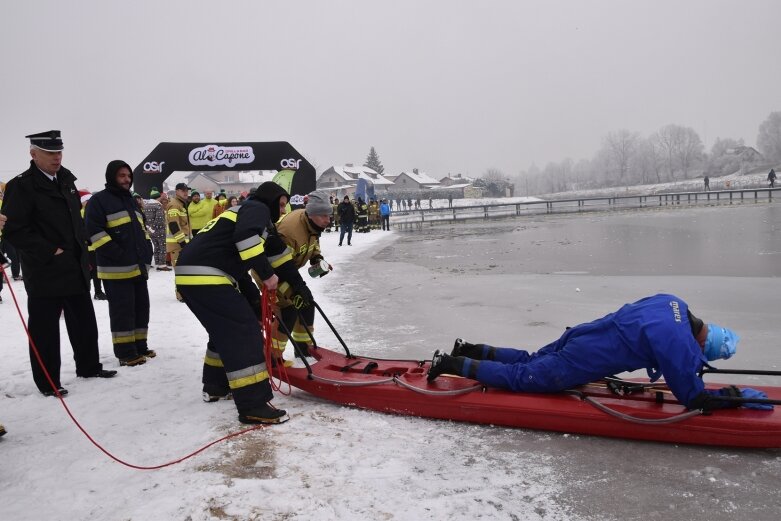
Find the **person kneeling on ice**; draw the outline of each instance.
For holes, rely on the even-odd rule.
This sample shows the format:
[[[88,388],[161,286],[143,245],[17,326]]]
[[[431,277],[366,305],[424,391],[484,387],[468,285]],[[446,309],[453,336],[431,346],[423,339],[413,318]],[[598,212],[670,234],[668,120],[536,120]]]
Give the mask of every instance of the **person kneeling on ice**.
[[[442,374],[451,374],[475,379],[485,385],[521,392],[557,392],[623,372],[646,368],[652,383],[664,375],[665,381],[677,399],[689,409],[715,409],[742,406],[755,409],[769,410],[774,407],[769,404],[719,400],[719,397],[767,398],[766,393],[748,388],[727,387],[717,390],[706,390],[698,371],[710,361],[730,358],[735,352],[739,337],[732,331],[714,324],[705,324],[693,315],[684,301],[675,295],[657,294],[624,306],[600,319],[570,328],[557,340],[533,353],[511,348],[498,348],[483,344],[470,344],[458,338],[450,355],[435,351],[427,380],[432,381]]]
[[[175,265],[175,277],[176,287],[186,304],[208,332],[209,338],[203,369],[204,401],[211,402],[232,396],[242,423],[281,423],[289,419],[286,411],[271,406],[272,393],[267,366],[263,351],[263,334],[260,323],[260,295],[248,272],[251,269],[258,273],[263,285],[270,290],[277,289],[278,279],[267,257],[265,245],[269,227],[284,213],[289,197],[283,188],[273,182],[265,182],[259,186],[255,194],[240,205],[228,208],[217,217],[208,222],[181,252]]]

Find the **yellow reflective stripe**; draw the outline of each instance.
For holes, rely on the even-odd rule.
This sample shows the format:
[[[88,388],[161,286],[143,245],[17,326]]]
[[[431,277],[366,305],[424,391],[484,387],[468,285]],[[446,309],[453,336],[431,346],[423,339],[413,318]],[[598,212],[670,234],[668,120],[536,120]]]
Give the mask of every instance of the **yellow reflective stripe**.
[[[286,262],[293,259],[292,251],[288,246],[283,253],[275,256],[269,257],[270,263],[273,269],[280,266]]]
[[[106,224],[107,228],[111,228],[119,226],[131,222],[130,215],[127,211],[121,211],[112,214],[106,215]]]
[[[204,358],[204,364],[213,367],[224,367],[223,363],[222,363],[221,359],[217,359],[209,357],[208,353]]]
[[[311,341],[310,336],[304,332],[300,332],[294,330],[291,335],[293,340],[297,342],[306,342],[304,343]]]
[[[130,217],[123,217],[123,218],[112,221],[108,221],[106,225],[108,229],[109,228],[112,228],[117,227],[121,225],[130,223],[131,221]]]
[[[139,265],[133,265],[131,266],[115,267],[101,266],[97,266],[98,278],[106,280],[118,280],[132,278],[142,275]]]
[[[233,285],[233,283],[226,277],[215,275],[175,275],[175,285],[185,285],[189,286],[202,285]]]
[[[263,242],[246,250],[239,252],[241,260],[247,260],[256,256],[263,254],[264,248]]]
[[[234,379],[233,380],[229,379],[229,386],[232,390],[258,383],[268,380],[269,376],[267,370],[264,370],[259,372],[245,377]]]
[[[137,277],[141,275],[140,269],[133,270],[135,271],[124,273],[114,273],[98,272],[98,278],[102,280],[120,280],[133,278]]]
[[[134,332],[136,340],[146,340],[148,336],[148,329],[135,329]]]
[[[187,217],[187,212],[184,210],[179,210],[176,208],[170,208],[167,213],[168,217],[176,218],[181,217]]]
[[[106,234],[106,235],[92,242],[91,246],[93,250],[95,250],[100,247],[112,240],[111,236],[110,236]]]
[[[227,219],[235,223],[237,219],[237,210],[230,209],[230,210],[224,212],[218,216],[218,218]]]
[[[277,291],[280,295],[286,292],[291,288],[290,284],[286,282],[282,282],[282,283],[278,285]]]
[[[133,331],[123,331],[121,332],[112,332],[112,342],[115,344],[133,343],[137,340]]]

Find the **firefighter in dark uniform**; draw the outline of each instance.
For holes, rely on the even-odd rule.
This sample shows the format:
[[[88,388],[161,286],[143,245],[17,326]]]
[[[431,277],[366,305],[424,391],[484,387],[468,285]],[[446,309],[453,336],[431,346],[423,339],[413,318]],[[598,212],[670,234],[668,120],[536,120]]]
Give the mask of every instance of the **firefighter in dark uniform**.
[[[358,197],[356,205],[357,223],[357,233],[369,233],[368,216],[368,206],[361,197]]]
[[[86,234],[80,211],[81,206],[74,175],[61,165],[63,145],[59,130],[27,136],[31,143],[30,152],[32,159],[29,169],[7,183],[3,213],[9,218],[3,236],[19,251],[24,277],[24,283],[28,296],[28,327],[30,336],[57,391],[53,390],[37,360],[31,345],[30,356],[34,381],[40,392],[48,396],[68,393],[60,384],[60,317],[63,313],[73,351],[77,376],[109,378],[116,375],[116,371],[104,370],[99,360],[97,321],[89,292],[90,286]]]
[[[189,241],[191,237],[191,231],[189,217],[187,210],[189,187],[184,183],[178,183],[175,188],[175,197],[170,200],[166,210],[167,221],[166,236],[166,250],[170,257],[172,265],[176,265],[179,254]],[[181,296],[177,290],[175,293],[177,300],[182,301]]]
[[[260,323],[260,295],[248,272],[251,268],[259,274],[265,286],[270,290],[276,290],[278,280],[266,256],[264,246],[268,227],[284,212],[289,196],[278,184],[268,182],[260,185],[256,193],[241,205],[229,208],[206,224],[181,253],[175,266],[176,285],[186,304],[208,332],[209,338],[203,373],[204,401],[211,401],[232,395],[242,423],[281,423],[289,419],[286,411],[274,408],[269,402],[273,398],[263,350],[263,336]],[[277,202],[268,206],[259,201],[262,195]]]
[[[107,166],[105,176],[105,189],[93,195],[87,207],[86,224],[90,242],[96,253],[98,278],[102,280],[108,297],[110,321],[114,354],[119,360],[120,366],[133,366],[143,364],[147,358],[153,358],[157,354],[148,348],[147,338],[150,309],[149,294],[147,284],[148,272],[152,259],[152,245],[146,229],[144,217],[137,205],[130,190],[134,176],[129,165],[122,160],[113,160]]]
[[[280,318],[285,327],[272,332],[272,344],[274,357],[280,360],[286,347],[289,333],[297,356],[309,356],[312,343],[311,334],[314,330],[315,309],[312,305],[313,298],[310,290],[298,271],[309,263],[315,271],[309,273],[321,277],[331,271],[331,266],[325,262],[320,249],[320,237],[329,219],[331,208],[325,193],[321,191],[314,191],[308,195],[308,201],[305,208],[296,210],[286,215],[276,224],[274,236],[270,238],[270,249],[267,253],[273,268],[281,280],[277,292],[278,301],[275,312]],[[277,236],[282,242],[282,249],[275,246]]]

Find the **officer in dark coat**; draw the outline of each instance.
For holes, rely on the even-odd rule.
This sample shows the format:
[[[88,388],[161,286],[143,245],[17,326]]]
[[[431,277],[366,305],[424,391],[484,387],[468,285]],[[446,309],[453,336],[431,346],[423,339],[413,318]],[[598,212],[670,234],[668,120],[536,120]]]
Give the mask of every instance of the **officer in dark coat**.
[[[63,312],[74,355],[77,376],[107,378],[116,375],[116,371],[104,370],[99,360],[97,323],[89,292],[90,277],[88,268],[86,234],[80,212],[81,206],[74,175],[61,166],[63,145],[59,130],[25,136],[30,139],[31,164],[29,169],[8,182],[2,212],[9,218],[3,236],[19,251],[24,277],[24,283],[28,296],[28,327],[32,341],[53,383],[49,382],[35,355],[32,344],[30,350],[33,378],[39,390],[45,395],[55,395],[53,384],[61,396],[68,392],[60,386],[60,350],[59,319]]]

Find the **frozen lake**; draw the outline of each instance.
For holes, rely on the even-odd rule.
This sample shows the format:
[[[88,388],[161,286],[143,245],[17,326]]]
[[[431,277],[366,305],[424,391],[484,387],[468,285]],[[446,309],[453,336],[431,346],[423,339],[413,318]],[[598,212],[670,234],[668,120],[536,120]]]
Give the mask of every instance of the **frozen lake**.
[[[761,204],[741,206],[651,210],[582,215],[555,215],[497,221],[448,224],[398,232],[398,238],[372,255],[343,264],[338,285],[329,290],[330,297],[346,309],[335,321],[352,350],[365,354],[427,358],[436,348],[449,349],[457,335],[472,341],[534,349],[558,337],[565,327],[599,317],[631,301],[656,292],[673,292],[688,302],[696,316],[734,328],[743,336],[737,355],[718,367],[781,369],[778,341],[781,286],[781,204]],[[729,450],[632,442],[548,433],[454,424],[466,457],[472,453],[496,459],[496,472],[530,454],[548,463],[566,490],[560,500],[576,518],[728,520],[738,518],[776,521],[781,511],[781,452]],[[490,487],[491,475],[472,475],[466,467],[452,470]],[[741,384],[781,384],[769,377],[745,377]]]

